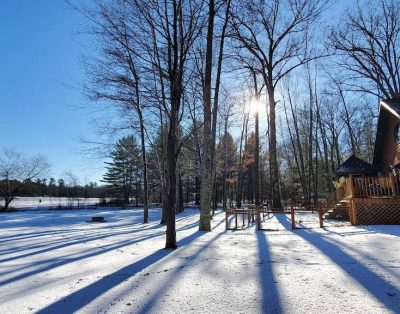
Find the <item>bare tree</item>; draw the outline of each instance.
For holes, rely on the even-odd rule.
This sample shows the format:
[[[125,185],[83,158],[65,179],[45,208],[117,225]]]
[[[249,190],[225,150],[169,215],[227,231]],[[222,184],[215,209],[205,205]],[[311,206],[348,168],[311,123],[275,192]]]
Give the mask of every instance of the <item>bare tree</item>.
[[[39,155],[31,158],[24,157],[20,154],[13,151],[4,149],[0,154],[0,196],[4,201],[4,206],[0,206],[0,211],[8,211],[11,203],[18,194],[23,182],[35,179],[49,171],[50,165],[45,157]]]
[[[117,110],[121,118],[118,121],[118,125],[111,126],[112,130],[124,131],[133,129],[139,133],[142,154],[143,190],[143,222],[148,223],[148,182],[145,131],[145,104],[143,98],[142,80],[144,71],[139,54],[142,49],[138,49],[138,30],[135,26],[135,20],[132,20],[132,14],[139,12],[130,2],[118,1],[111,3],[105,3],[101,1],[95,1],[95,5],[89,8],[81,7],[77,8],[82,12],[92,21],[93,25],[89,31],[95,38],[99,53],[94,57],[86,57],[86,68],[89,80],[85,87],[86,92],[91,100],[98,102],[107,111]],[[127,14],[128,9],[132,10],[131,14]]]
[[[238,48],[252,56],[258,63],[258,71],[262,75],[268,94],[269,124],[269,156],[273,203],[273,207],[281,207],[279,184],[279,174],[277,158],[276,115],[276,101],[275,90],[280,80],[295,69],[313,60],[317,57],[312,51],[309,41],[310,26],[316,21],[326,6],[328,0],[275,0],[271,1],[255,0],[242,5],[237,5],[233,10],[232,29],[231,36],[236,40]]]
[[[74,199],[77,203],[77,208],[80,208],[80,203],[79,192],[78,187],[79,189],[79,179],[72,171],[69,171],[65,172],[64,176],[66,179],[67,184],[70,189],[72,193],[69,198],[69,202],[68,206],[73,209],[73,205]]]
[[[211,231],[210,216],[210,207],[212,198],[212,173],[209,172],[212,167],[211,159],[212,149],[213,142],[212,144],[211,97],[212,69],[213,43],[214,29],[215,5],[214,0],[209,0],[208,24],[207,35],[206,58],[205,71],[204,75],[203,96],[204,109],[203,144],[202,169],[201,184],[201,193],[200,206],[201,210],[200,215],[199,230],[204,231]]]
[[[381,97],[389,98],[400,96],[400,57],[399,53],[400,47],[400,3],[396,0],[370,0],[365,3],[359,4],[356,10],[349,12],[341,27],[336,27],[332,30],[329,38],[330,44],[341,57],[339,64],[350,73],[348,83],[353,90],[371,94]]]
[[[138,10],[139,19],[135,25],[140,28],[142,40],[140,44],[143,48],[145,62],[149,71],[158,74],[159,86],[156,86],[156,93],[163,96],[161,103],[157,101],[157,105],[161,107],[167,118],[168,133],[166,143],[166,185],[164,206],[166,225],[166,248],[176,248],[175,210],[177,177],[177,162],[181,147],[178,135],[181,120],[183,116],[183,105],[184,85],[187,74],[188,57],[194,42],[201,32],[203,23],[202,17],[203,2],[175,0],[171,1],[162,1],[152,0],[145,3],[141,1],[134,0],[135,6]],[[148,92],[154,94],[154,90]]]

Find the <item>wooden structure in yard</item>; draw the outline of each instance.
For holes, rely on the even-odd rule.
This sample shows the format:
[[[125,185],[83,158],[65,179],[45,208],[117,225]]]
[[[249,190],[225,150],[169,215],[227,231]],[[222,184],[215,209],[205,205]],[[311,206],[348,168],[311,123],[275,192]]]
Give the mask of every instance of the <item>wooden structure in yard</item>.
[[[247,215],[247,222],[248,226],[252,221],[254,224],[257,214],[257,210],[254,208],[227,208],[225,211],[225,216],[226,230],[233,230],[238,229],[238,217],[242,216],[242,227],[244,227],[245,223],[245,218]],[[233,215],[235,218],[235,228],[230,228],[229,225],[229,217]]]
[[[272,231],[278,231],[278,229],[267,229],[262,227],[262,221],[267,215],[268,219],[270,214],[286,214],[291,212],[282,210],[280,211],[273,210],[267,206],[258,206],[252,205],[247,208],[227,208],[225,211],[225,220],[226,230],[238,230],[238,222],[241,217],[242,223],[242,229],[246,224],[246,220],[248,225],[255,222],[257,230]],[[229,218],[234,215],[235,226],[230,228]]]
[[[369,164],[353,155],[342,164],[336,171],[337,178],[344,178],[335,191],[328,197],[327,202],[318,204],[321,217],[348,219],[352,225],[365,224],[400,224],[400,98],[380,101],[378,124],[374,150],[373,164]]]

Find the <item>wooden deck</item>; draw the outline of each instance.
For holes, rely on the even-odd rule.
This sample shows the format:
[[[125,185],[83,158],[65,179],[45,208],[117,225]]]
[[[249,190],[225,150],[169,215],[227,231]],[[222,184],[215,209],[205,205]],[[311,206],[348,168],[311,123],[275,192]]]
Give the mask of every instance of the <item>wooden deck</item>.
[[[318,204],[322,216],[328,213],[340,209],[342,210],[346,204],[350,221],[353,225],[364,224],[400,224],[400,186],[399,179],[391,174],[384,176],[351,176],[344,182],[328,197],[327,202]]]

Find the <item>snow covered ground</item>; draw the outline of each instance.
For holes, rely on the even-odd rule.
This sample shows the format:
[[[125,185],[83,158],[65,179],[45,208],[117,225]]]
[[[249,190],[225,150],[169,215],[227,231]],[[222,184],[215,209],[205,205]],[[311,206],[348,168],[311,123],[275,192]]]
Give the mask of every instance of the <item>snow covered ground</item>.
[[[60,197],[47,197],[18,197],[12,201],[11,206],[13,209],[24,210],[40,210],[47,209],[51,207],[59,207],[78,206],[78,199],[74,198]],[[82,206],[92,205],[96,204],[100,202],[100,198],[79,198],[79,205]]]
[[[177,233],[179,248],[175,251],[163,249],[165,227],[159,225],[160,209],[150,210],[151,224],[141,225],[142,214],[141,210],[108,210],[41,211],[0,214],[0,313],[240,313],[400,313],[400,226],[330,227],[324,229],[302,229],[291,231],[289,217],[282,214],[270,219],[279,231],[256,231],[254,226],[235,231],[225,231],[224,214],[220,213],[212,220],[213,230],[207,233],[197,231],[199,214],[197,209],[188,209],[177,217]],[[94,214],[106,216],[107,222],[98,224],[85,222]]]

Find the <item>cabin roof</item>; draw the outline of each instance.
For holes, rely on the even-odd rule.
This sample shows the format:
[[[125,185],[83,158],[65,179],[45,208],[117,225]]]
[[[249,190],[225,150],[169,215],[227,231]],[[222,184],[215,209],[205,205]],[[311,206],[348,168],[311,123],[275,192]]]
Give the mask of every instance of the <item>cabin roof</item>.
[[[353,154],[346,160],[336,169],[335,174],[340,176],[344,175],[357,174],[370,174],[374,172],[372,165],[365,161],[357,157]]]
[[[381,106],[385,107],[385,108],[400,119],[400,97],[396,97],[398,98],[395,98],[384,100],[381,101]]]
[[[377,129],[374,150],[373,165],[377,168],[381,167],[383,157],[384,147],[385,135],[387,131],[387,124],[391,115],[393,115],[399,119],[400,119],[400,97],[385,100],[382,100],[380,103],[378,120],[377,125]]]

